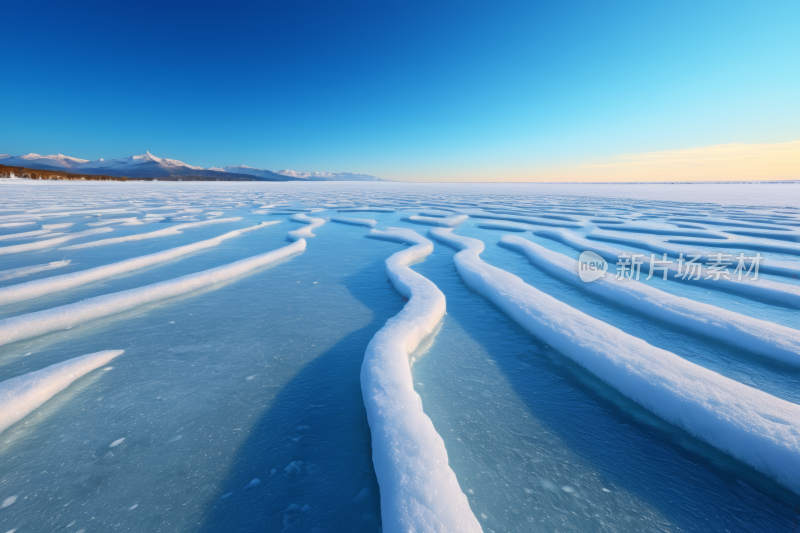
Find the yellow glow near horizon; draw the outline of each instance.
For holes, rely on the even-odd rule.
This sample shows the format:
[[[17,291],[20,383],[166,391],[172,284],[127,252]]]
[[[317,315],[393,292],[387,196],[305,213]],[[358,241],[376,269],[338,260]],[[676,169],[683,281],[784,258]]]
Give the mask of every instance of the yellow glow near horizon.
[[[585,181],[589,182],[610,181],[700,181],[784,180],[800,179],[800,140],[787,142],[750,144],[736,143],[675,150],[619,155],[589,164],[573,167],[551,168],[532,177],[536,181]]]

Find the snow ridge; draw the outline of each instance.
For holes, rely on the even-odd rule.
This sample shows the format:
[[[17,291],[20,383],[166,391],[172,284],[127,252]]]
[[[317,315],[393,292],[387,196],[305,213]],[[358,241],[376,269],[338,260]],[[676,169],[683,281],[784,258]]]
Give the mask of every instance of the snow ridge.
[[[421,399],[414,390],[408,357],[421,341],[432,334],[444,315],[446,304],[444,295],[431,281],[410,269],[408,265],[422,259],[433,251],[433,244],[412,230],[390,228],[386,231],[371,230],[370,236],[414,244],[411,248],[395,253],[386,260],[386,272],[398,292],[409,300],[400,313],[389,320],[374,336],[367,348],[361,370],[361,387],[372,437],[374,466],[380,487],[383,530],[388,533],[419,531],[480,532],[481,528],[449,465],[444,442],[423,410]]]
[[[100,318],[126,311],[134,307],[166,299],[220,283],[252,271],[260,267],[281,261],[305,250],[306,241],[302,239],[284,247],[218,267],[141,287],[91,298],[70,304],[0,320],[0,345],[7,344],[79,325]]]
[[[417,223],[436,226],[447,227],[454,227],[461,224],[467,220],[468,216],[463,214],[456,214],[443,217],[438,217],[419,215],[408,216],[406,220]]]
[[[295,241],[299,239],[315,237],[315,235],[311,232],[316,228],[321,226],[326,223],[326,219],[309,217],[305,214],[301,213],[290,216],[290,219],[298,222],[303,222],[307,224],[305,227],[287,232],[287,238],[292,241]]]
[[[124,350],[106,350],[70,359],[47,367],[43,369],[13,378],[0,383],[0,433],[29,414],[55,395],[66,388],[77,379],[90,372],[106,364],[124,352]]]
[[[777,282],[767,279],[760,278],[755,282],[744,279],[740,281],[734,278],[727,280],[723,278],[716,280],[705,280],[708,272],[705,268],[701,269],[700,279],[690,281],[676,276],[678,272],[676,264],[671,264],[668,271],[670,279],[690,283],[702,284],[709,288],[726,290],[747,296],[765,299],[800,308],[800,286]],[[597,243],[564,230],[534,230],[533,234],[560,242],[578,251],[588,250],[597,253],[610,264],[616,264],[619,255],[627,252]],[[643,269],[650,266],[650,257],[645,255],[642,259]]]
[[[105,227],[106,228],[98,228],[70,234],[52,239],[35,242],[16,245],[0,247],[0,255],[4,255],[42,249],[54,246],[73,239],[80,238],[101,233],[111,232],[114,229]]]
[[[24,267],[2,271],[0,271],[0,281],[4,281],[9,279],[13,279],[30,275],[40,272],[58,268],[64,267],[70,264],[72,260],[63,260],[49,263]],[[0,305],[5,303],[1,295],[0,297]]]
[[[251,227],[232,231],[214,238],[126,260],[81,271],[32,281],[0,288],[0,306],[26,300],[65,290],[120,274],[133,271],[164,262],[201,250],[216,246],[225,240],[236,237],[245,233],[279,223],[281,221],[269,221]]]
[[[515,275],[484,263],[479,255],[485,247],[481,241],[452,234],[450,229],[436,228],[430,233],[438,240],[460,250],[454,257],[456,269],[466,284],[489,300],[525,328],[563,354],[573,360],[628,397],[667,421],[686,430],[697,438],[742,461],[800,494],[800,406],[719,375],[665,350],[657,348],[610,325],[583,313],[525,283]]]
[[[196,222],[181,224],[152,232],[136,234],[122,237],[106,239],[59,248],[62,250],[70,250],[88,248],[116,244],[125,242],[170,236],[182,234],[183,229],[213,224],[240,221],[242,217],[234,217],[222,219],[214,219]]]
[[[708,336],[750,351],[759,355],[800,367],[800,331],[736,313],[711,305],[667,293],[649,285],[635,280],[617,280],[613,274],[607,273],[601,278],[589,283],[582,282],[578,275],[577,261],[518,236],[507,235],[501,238],[501,244],[523,254],[533,263],[563,280],[578,286],[583,290],[614,301],[653,317],[672,323],[699,334]]]

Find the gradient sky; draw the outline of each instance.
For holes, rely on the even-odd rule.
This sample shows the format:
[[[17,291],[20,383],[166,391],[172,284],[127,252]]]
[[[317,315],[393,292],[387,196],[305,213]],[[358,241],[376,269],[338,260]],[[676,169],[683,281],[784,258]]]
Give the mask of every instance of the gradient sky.
[[[121,157],[146,152],[206,167],[243,164],[275,170],[360,172],[398,180],[472,181],[596,179],[598,165],[606,165],[602,180],[666,179],[663,166],[655,173],[630,166],[631,157],[655,158],[688,150],[708,151],[719,161],[719,144],[759,154],[750,171],[728,177],[726,165],[690,175],[692,179],[800,178],[800,161],[794,148],[800,136],[800,1],[623,0],[494,2],[311,2],[300,0],[288,2],[7,2],[3,8],[3,82],[0,87],[0,154],[59,153],[89,159]],[[780,173],[758,170],[781,156]],[[756,148],[772,145],[784,148],[775,152]],[[617,178],[612,165],[626,163]],[[686,179],[678,165],[673,179]]]

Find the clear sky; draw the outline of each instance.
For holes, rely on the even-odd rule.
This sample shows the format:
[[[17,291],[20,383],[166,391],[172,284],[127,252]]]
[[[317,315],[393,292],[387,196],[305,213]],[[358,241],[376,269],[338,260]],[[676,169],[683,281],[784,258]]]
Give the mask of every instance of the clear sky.
[[[274,170],[360,172],[396,180],[471,181],[800,178],[800,1],[643,0],[435,2],[348,2],[295,0],[276,2],[108,2],[16,1],[3,4],[3,81],[0,85],[0,154],[59,153],[89,159],[121,157],[146,152],[206,167],[242,164]]]

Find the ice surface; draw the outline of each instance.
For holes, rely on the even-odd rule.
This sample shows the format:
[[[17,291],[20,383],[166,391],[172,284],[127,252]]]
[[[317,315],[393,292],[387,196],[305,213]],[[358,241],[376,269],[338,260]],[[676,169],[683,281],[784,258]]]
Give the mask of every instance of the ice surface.
[[[796,492],[800,492],[800,406],[777,398],[719,375],[665,350],[654,347],[603,322],[584,314],[525,283],[514,275],[484,263],[479,256],[485,246],[481,241],[452,234],[450,229],[430,230],[436,239],[461,250],[454,258],[457,270],[467,285],[488,299],[524,327],[625,395],[669,422],[683,428],[696,437],[748,464]]]
[[[13,303],[68,289],[120,274],[137,270],[168,261],[201,250],[214,247],[228,239],[236,237],[248,232],[279,223],[279,221],[269,221],[251,227],[232,231],[214,238],[119,262],[63,275],[46,278],[6,287],[0,289],[0,305]]]
[[[372,230],[371,236],[414,244],[411,248],[395,253],[386,260],[387,275],[399,293],[409,300],[401,312],[390,320],[373,338],[366,351],[361,373],[362,390],[373,441],[373,462],[381,491],[381,509],[383,530],[389,532],[412,531],[482,531],[453,472],[449,467],[444,442],[423,410],[421,401],[413,386],[408,357],[424,339],[432,335],[445,312],[445,297],[433,283],[410,269],[409,265],[422,259],[433,251],[433,244],[410,229],[390,229],[386,231]]]
[[[501,243],[524,254],[532,263],[587,292],[593,293],[658,319],[666,321],[703,335],[707,335],[769,358],[800,367],[800,331],[743,315],[714,306],[670,294],[633,279],[618,280],[612,273],[605,273],[601,278],[591,282],[582,282],[578,275],[577,261],[520,237],[508,235],[501,238]]]
[[[34,337],[59,330],[67,329],[93,320],[129,310],[134,307],[166,299],[225,281],[287,258],[304,251],[306,246],[305,240],[301,239],[294,243],[281,248],[219,267],[142,287],[87,299],[79,302],[37,312],[30,313],[0,320],[0,345]]]
[[[181,224],[160,230],[144,233],[115,238],[106,239],[59,248],[63,250],[71,250],[116,244],[124,242],[135,241],[181,234],[184,229],[192,228],[214,224],[240,221],[242,217],[233,217],[224,219],[217,219]]]
[[[146,304],[113,319],[0,346],[0,380],[7,380],[109,346],[127,349],[111,373],[91,372],[0,435],[0,502],[17,495],[15,504],[0,510],[0,531],[161,531],[283,531],[380,531],[382,519],[372,440],[358,375],[369,340],[403,306],[403,300],[386,277],[385,259],[402,246],[363,238],[363,230],[328,224],[308,251],[282,266],[162,304]],[[412,353],[411,376],[427,416],[444,442],[450,468],[484,531],[592,531],[597,533],[652,531],[792,531],[797,496],[753,468],[652,414],[523,328],[463,283],[454,266],[452,249],[437,243],[432,253],[412,268],[447,295],[447,311],[435,333]],[[650,185],[326,183],[129,183],[0,182],[2,224],[28,223],[0,230],[5,234],[67,224],[76,233],[122,216],[132,220],[111,224],[117,237],[172,226],[178,222],[140,228],[165,216],[205,218],[216,213],[243,218],[232,230],[301,213],[321,219],[348,209],[385,227],[423,228],[403,218],[417,214],[438,218],[454,213],[529,218],[535,223],[469,217],[457,232],[485,241],[484,259],[573,308],[730,379],[795,404],[800,403],[800,375],[794,367],[592,293],[530,264],[523,255],[496,245],[507,225],[539,232],[552,223],[577,225],[570,234],[600,247],[605,244],[585,238],[598,227],[664,229],[664,233],[617,233],[687,252],[695,250],[754,250],[748,243],[792,249],[798,244],[772,236],[789,236],[800,227],[800,184]],[[284,232],[262,231],[227,240],[211,250],[0,308],[0,318],[25,315],[202,271],[286,245]],[[170,237],[72,250],[42,249],[0,257],[3,272],[72,259],[61,272],[85,271],[210,239],[229,230],[211,225]],[[647,285],[708,305],[793,328],[797,311],[779,300],[701,285],[651,280]],[[783,285],[800,285],[793,277],[797,256],[767,251],[766,264],[786,263]],[[555,252],[578,257],[556,240],[523,235]],[[725,234],[727,239],[697,239],[683,229]],[[53,273],[41,270],[19,280],[38,280]],[[756,285],[776,279],[764,269]],[[707,410],[729,418],[729,412],[712,406]],[[719,225],[716,220],[764,227]],[[715,203],[688,202],[704,195]],[[759,236],[736,235],[739,230],[759,232]],[[261,483],[243,491],[254,478]]]
[[[124,352],[123,350],[106,350],[70,359],[21,376],[0,382],[0,433],[22,419],[56,394],[69,386],[72,382],[86,374],[104,365]]]

